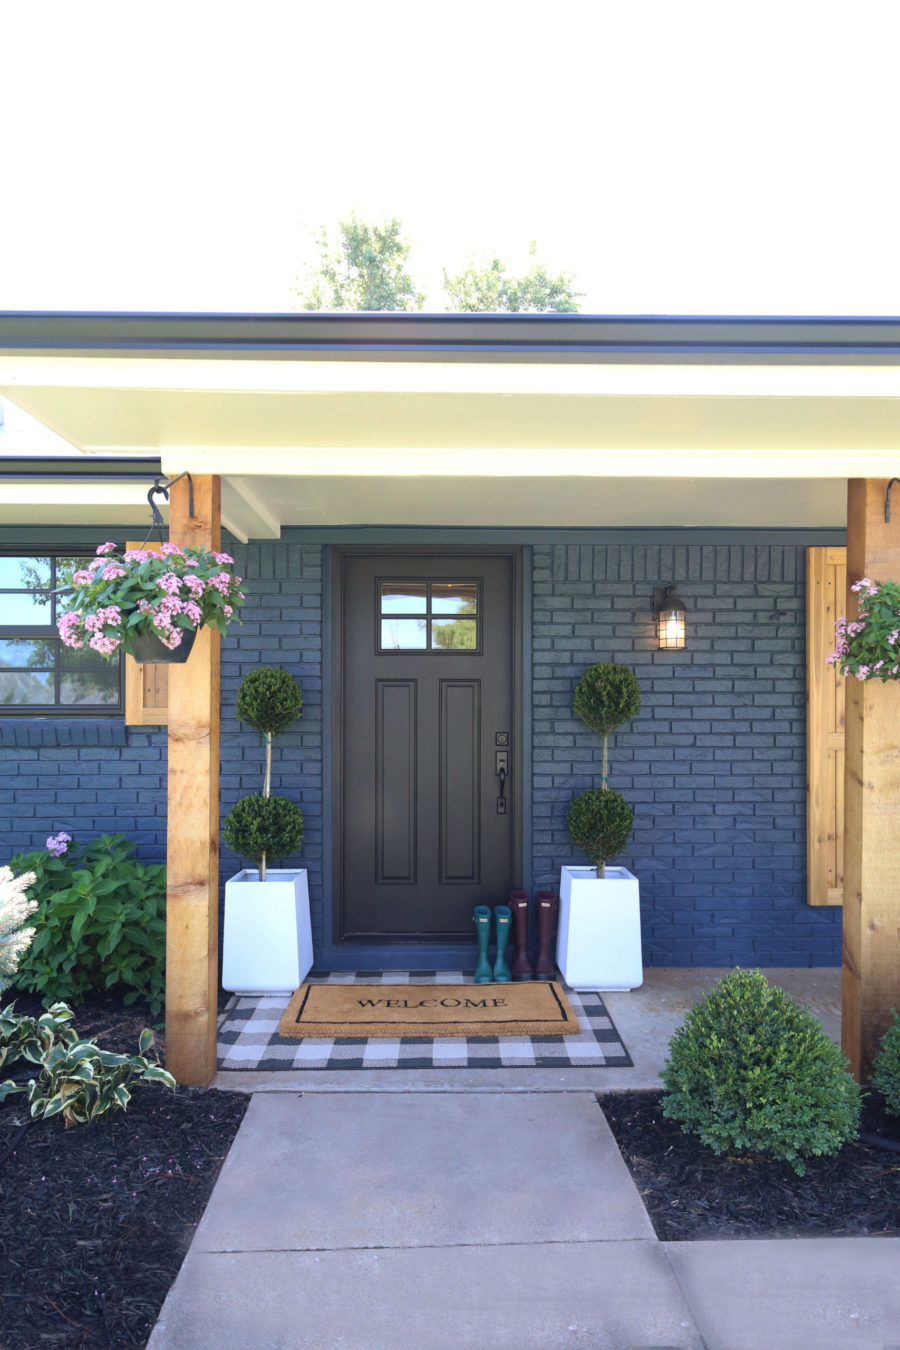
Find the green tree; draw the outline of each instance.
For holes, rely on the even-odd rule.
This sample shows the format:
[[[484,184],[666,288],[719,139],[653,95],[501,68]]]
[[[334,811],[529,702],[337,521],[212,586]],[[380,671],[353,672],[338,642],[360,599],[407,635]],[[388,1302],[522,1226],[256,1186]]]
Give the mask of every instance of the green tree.
[[[394,217],[379,225],[366,223],[353,214],[338,223],[339,239],[335,243],[324,228],[318,237],[319,259],[308,271],[293,295],[300,309],[324,311],[415,311],[423,308],[424,295],[418,291],[406,265],[411,245],[403,238],[401,222]]]
[[[508,274],[506,264],[495,254],[486,263],[470,258],[466,266],[454,275],[443,269],[444,286],[453,312],[529,312],[533,313],[554,312],[569,313],[578,311],[578,300],[583,293],[573,290],[575,276],[562,273],[552,276],[536,256],[536,244],[532,242],[529,252],[531,263],[519,278]]]

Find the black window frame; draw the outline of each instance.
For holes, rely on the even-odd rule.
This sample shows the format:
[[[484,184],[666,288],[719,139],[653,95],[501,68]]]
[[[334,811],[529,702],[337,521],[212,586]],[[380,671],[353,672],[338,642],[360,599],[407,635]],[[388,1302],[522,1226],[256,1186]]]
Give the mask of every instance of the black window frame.
[[[93,555],[87,550],[83,551],[77,544],[69,547],[49,547],[7,546],[0,548],[0,559],[14,558],[50,561],[50,610],[48,624],[0,624],[0,642],[19,639],[26,641],[30,639],[50,641],[58,648],[63,645],[56,626],[57,617],[65,608],[65,598],[54,593],[60,584],[57,574],[59,560],[77,558],[89,561]],[[11,704],[0,703],[0,717],[71,719],[122,718],[125,710],[125,663],[119,653],[117,696],[116,704],[105,703],[88,705],[62,703],[59,698],[62,673],[59,661],[54,662],[54,702]],[[0,619],[2,619],[4,596],[24,593],[25,588],[0,587]]]

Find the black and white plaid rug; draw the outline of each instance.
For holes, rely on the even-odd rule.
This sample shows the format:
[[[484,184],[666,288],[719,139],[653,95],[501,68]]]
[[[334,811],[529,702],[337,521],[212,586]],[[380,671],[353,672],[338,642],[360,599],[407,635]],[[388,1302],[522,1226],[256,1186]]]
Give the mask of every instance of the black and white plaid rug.
[[[583,1030],[576,1036],[387,1039],[383,1038],[286,1039],[278,1035],[278,1026],[289,997],[285,995],[232,996],[220,1020],[218,1035],[218,1066],[220,1070],[328,1070],[364,1068],[448,1068],[554,1067],[565,1068],[597,1066],[632,1067],[633,1063],[599,994],[574,991],[562,986]],[[458,971],[351,972],[311,973],[308,983],[378,983],[396,985],[411,983],[466,983],[471,977]]]

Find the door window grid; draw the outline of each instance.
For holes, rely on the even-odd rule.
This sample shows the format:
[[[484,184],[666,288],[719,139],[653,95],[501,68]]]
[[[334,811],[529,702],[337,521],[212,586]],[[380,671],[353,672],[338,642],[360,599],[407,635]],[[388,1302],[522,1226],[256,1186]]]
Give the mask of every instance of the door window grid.
[[[381,580],[378,586],[378,627],[380,652],[475,652],[480,650],[480,583],[475,580],[452,582],[441,580]]]

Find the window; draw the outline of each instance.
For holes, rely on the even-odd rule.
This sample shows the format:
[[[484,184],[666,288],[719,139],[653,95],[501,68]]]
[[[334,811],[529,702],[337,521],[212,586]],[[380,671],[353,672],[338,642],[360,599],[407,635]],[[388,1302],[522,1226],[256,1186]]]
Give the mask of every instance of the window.
[[[477,651],[479,647],[478,621],[479,617],[478,582],[422,581],[381,581],[379,587],[380,650],[384,652],[395,651]]]
[[[71,649],[61,643],[56,626],[57,613],[65,610],[65,598],[53,594],[62,583],[62,573],[70,567],[85,567],[90,557],[15,554],[0,556],[0,711],[79,714],[113,712],[121,707],[121,672],[119,659],[109,661],[90,649]]]

